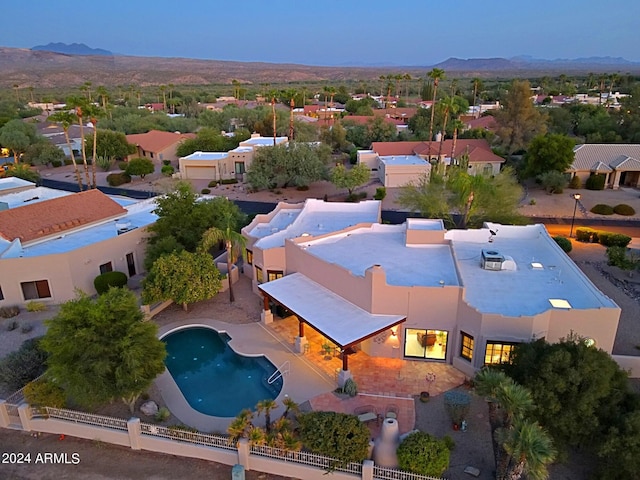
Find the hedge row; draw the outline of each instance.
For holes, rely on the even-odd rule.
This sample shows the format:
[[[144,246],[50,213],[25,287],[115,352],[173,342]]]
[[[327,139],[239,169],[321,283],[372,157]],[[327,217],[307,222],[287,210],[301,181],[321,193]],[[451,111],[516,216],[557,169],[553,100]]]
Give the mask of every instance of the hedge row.
[[[606,247],[617,246],[625,247],[631,242],[631,237],[619,233],[595,230],[587,227],[580,227],[576,229],[576,240],[583,242],[599,243]]]

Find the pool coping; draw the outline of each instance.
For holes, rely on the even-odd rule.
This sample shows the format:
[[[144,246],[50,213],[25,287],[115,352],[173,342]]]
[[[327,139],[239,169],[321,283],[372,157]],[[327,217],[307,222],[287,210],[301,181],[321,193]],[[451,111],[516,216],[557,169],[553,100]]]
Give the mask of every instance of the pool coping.
[[[336,386],[324,373],[315,368],[300,354],[296,353],[260,323],[232,324],[213,319],[199,318],[191,321],[187,324],[180,322],[174,322],[160,327],[158,337],[162,338],[173,332],[192,327],[201,327],[210,328],[218,332],[224,332],[230,336],[229,345],[237,354],[248,356],[264,356],[278,368],[288,360],[290,364],[290,373],[283,376],[283,386],[275,401],[279,406],[270,413],[272,418],[277,418],[285,411],[281,401],[287,396],[300,404],[318,395],[335,390]],[[166,367],[164,371],[155,382],[167,407],[180,422],[206,433],[226,433],[228,427],[235,417],[217,417],[204,414],[194,409],[190,406]],[[255,424],[260,425],[262,419],[256,415],[254,419]]]

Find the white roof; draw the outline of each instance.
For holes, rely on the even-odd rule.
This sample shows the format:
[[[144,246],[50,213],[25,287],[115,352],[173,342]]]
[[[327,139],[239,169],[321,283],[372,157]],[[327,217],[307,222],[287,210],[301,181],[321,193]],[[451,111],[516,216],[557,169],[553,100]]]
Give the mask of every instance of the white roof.
[[[297,215],[288,218],[293,220],[289,223],[282,218],[266,223],[259,223],[247,231],[248,235],[261,238],[254,245],[264,250],[271,248],[283,247],[286,239],[296,238],[306,234],[313,236],[335,232],[360,223],[374,223],[380,220],[381,201],[373,200],[351,203],[326,202],[316,199],[307,199]],[[286,214],[289,210],[281,209]]]
[[[550,300],[563,299],[575,309],[617,308],[616,304],[596,288],[548,234],[543,225],[511,226],[487,224],[487,228],[474,230],[449,230],[444,237],[451,240],[456,262],[465,290],[465,299],[468,304],[482,312],[514,317],[536,315],[553,308]],[[481,268],[481,251],[490,247],[515,265],[515,270],[490,271]],[[496,232],[495,237],[489,230]]]
[[[226,158],[229,154],[226,152],[208,152],[196,151],[190,155],[180,158],[186,160],[218,160]]]
[[[430,164],[422,158],[416,155],[399,155],[397,156],[394,155],[390,156],[380,156],[380,161],[386,165],[417,165],[426,166],[430,167]]]
[[[26,205],[44,201],[70,195],[74,193],[45,187],[37,187],[6,194],[2,194],[0,189],[0,201],[7,203],[10,208],[15,208]]]
[[[0,196],[4,190],[5,191],[17,188],[29,187],[30,186],[35,187],[35,183],[31,182],[15,177],[7,177],[5,178],[0,178]]]
[[[272,146],[274,141],[274,137],[253,137],[241,142],[240,141],[240,146]],[[288,137],[275,137],[276,144],[284,143],[288,141]]]
[[[389,328],[405,320],[406,316],[372,314],[345,300],[340,296],[299,273],[294,273],[276,280],[259,285],[258,288],[277,301],[335,343],[340,346],[347,346],[357,342],[362,339]]]
[[[387,284],[401,286],[425,286],[460,285],[450,245],[442,244],[406,244],[406,225],[392,225],[374,224],[369,227],[360,228],[346,232],[340,232],[328,237],[312,240],[301,245],[306,251],[328,263],[333,263],[341,266],[355,275],[364,276],[367,269],[374,265],[380,265],[385,272]]]

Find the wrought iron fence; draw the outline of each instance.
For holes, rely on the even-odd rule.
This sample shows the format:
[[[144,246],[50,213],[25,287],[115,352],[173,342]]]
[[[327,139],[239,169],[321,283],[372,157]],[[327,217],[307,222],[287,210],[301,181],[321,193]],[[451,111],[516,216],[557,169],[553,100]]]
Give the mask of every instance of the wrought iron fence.
[[[385,467],[374,465],[373,474],[374,479],[383,480],[443,480],[438,477],[431,477],[404,471],[393,468]]]
[[[336,470],[353,474],[362,475],[362,464],[353,462],[346,464],[340,464],[338,460],[330,457],[303,451],[294,451],[261,445],[252,445],[250,449],[251,453],[257,455],[295,463],[313,466],[322,468],[326,470]]]
[[[237,451],[237,447],[231,442],[229,437],[218,435],[206,434],[198,432],[194,432],[178,428],[166,427],[145,423],[140,424],[142,434],[197,444],[211,447],[215,447],[230,450]]]
[[[31,413],[33,418],[45,417],[59,419],[73,422],[114,429],[128,431],[127,420],[119,418],[105,416],[92,414],[70,410],[46,407],[40,408],[32,408]]]

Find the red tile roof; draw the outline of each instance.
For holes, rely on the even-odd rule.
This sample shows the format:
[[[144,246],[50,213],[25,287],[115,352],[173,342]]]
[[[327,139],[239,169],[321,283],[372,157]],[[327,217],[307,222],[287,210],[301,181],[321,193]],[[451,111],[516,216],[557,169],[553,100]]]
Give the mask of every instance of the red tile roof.
[[[162,151],[175,144],[179,143],[185,139],[190,138],[195,138],[195,134],[188,133],[184,134],[156,130],[152,130],[146,133],[126,135],[127,142],[131,144],[136,145],[148,152],[157,153]]]
[[[0,236],[6,240],[11,241],[18,239],[23,243],[53,235],[100,221],[125,215],[128,211],[99,190],[89,190],[83,192],[0,211]]]
[[[490,115],[485,116],[476,119],[472,119],[464,122],[469,129],[479,128],[487,130],[494,131],[497,129],[497,123],[494,117]]]
[[[457,139],[454,155],[456,157],[464,153],[468,153],[470,162],[504,162],[503,158],[493,153],[487,141],[483,139]],[[429,146],[428,142],[417,142],[374,142],[371,147],[379,156],[402,155],[417,155],[425,157],[429,157]],[[453,139],[447,139],[443,141],[442,150],[442,154],[446,156],[450,156],[452,147]],[[431,156],[437,156],[440,149],[440,142],[432,141],[430,152]]]

